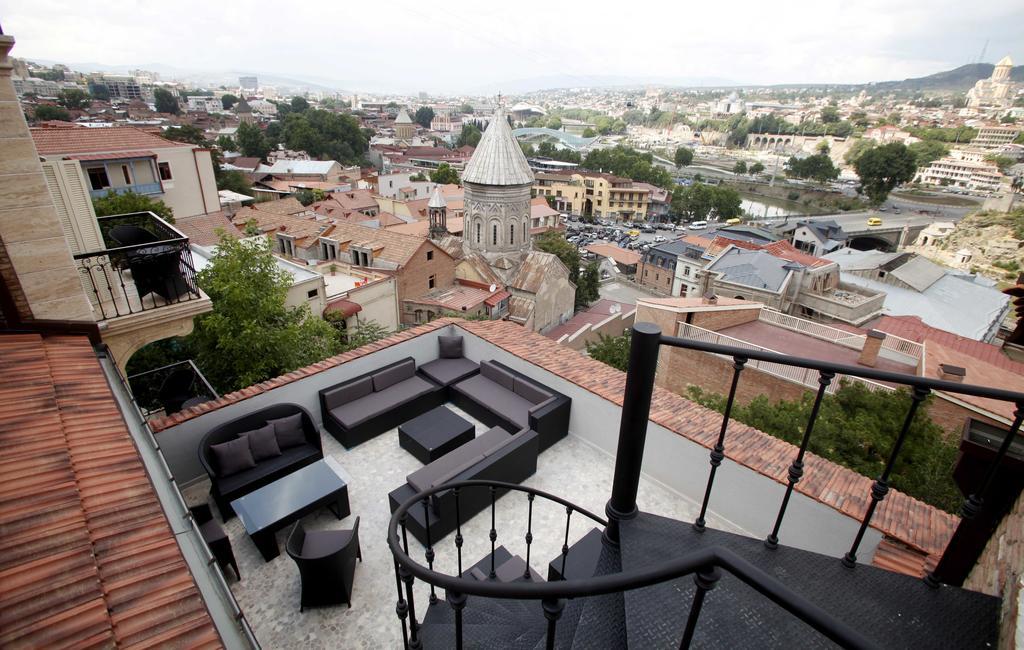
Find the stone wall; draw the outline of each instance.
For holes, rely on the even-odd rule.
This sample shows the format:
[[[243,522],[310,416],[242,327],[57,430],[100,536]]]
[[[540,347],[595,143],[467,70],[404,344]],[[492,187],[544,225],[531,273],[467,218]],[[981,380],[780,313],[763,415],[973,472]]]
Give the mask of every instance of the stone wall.
[[[999,648],[1005,650],[1024,647],[1024,621],[1021,601],[1024,594],[1024,493],[1022,493],[1011,510],[1004,518],[990,539],[977,563],[965,582],[963,587],[992,595],[1001,596],[1003,600],[1000,631]]]

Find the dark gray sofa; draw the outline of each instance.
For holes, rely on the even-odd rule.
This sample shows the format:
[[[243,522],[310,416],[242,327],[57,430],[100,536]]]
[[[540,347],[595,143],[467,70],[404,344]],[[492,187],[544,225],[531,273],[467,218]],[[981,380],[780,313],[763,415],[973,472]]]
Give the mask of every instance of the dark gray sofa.
[[[321,438],[310,414],[303,408],[295,404],[284,403],[271,406],[248,414],[214,428],[203,437],[199,446],[199,458],[211,481],[210,493],[224,521],[236,516],[230,502],[318,460],[323,458]],[[305,443],[281,450],[281,455],[259,461],[255,467],[223,477],[211,446],[237,439],[239,434],[259,428],[271,420],[289,417],[301,413],[301,422]]]
[[[439,354],[438,358],[420,366],[418,372],[441,386],[448,387],[479,372],[479,365],[463,357],[463,336],[445,336],[438,336],[438,346]]]
[[[407,476],[407,483],[388,494],[392,513],[402,503],[421,491],[450,482],[477,479],[519,483],[535,473],[539,451],[539,438],[537,432],[525,428],[513,434],[500,427],[494,427],[467,443]],[[412,507],[405,527],[421,542],[426,543],[427,517],[430,522],[431,541],[435,542],[454,530],[457,524],[454,491],[444,490],[431,496],[426,511],[421,507]],[[490,505],[490,491],[483,487],[461,489],[459,499],[459,512],[464,522]],[[499,490],[496,495],[503,495],[508,490]]]
[[[449,386],[451,402],[488,426],[501,426],[511,433],[527,428],[537,432],[541,452],[568,434],[571,399],[496,361],[484,361],[479,364],[480,373]]]
[[[351,448],[441,404],[446,400],[443,387],[416,373],[416,362],[410,357],[320,391],[319,395],[324,428],[347,448]]]

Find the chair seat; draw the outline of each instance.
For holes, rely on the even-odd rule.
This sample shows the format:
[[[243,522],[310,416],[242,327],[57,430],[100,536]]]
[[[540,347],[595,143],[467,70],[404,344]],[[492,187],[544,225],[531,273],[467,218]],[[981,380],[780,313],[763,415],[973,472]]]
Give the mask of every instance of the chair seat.
[[[309,559],[328,556],[336,552],[347,545],[352,536],[352,530],[326,530],[322,531],[306,531],[302,551],[302,556]]]
[[[351,429],[389,410],[397,408],[414,399],[437,388],[429,382],[418,375],[399,382],[381,391],[375,392],[332,409],[328,412],[344,426]]]
[[[215,520],[212,519],[198,526],[202,537],[205,542],[210,545],[222,540],[227,539],[227,535],[222,526]]]
[[[464,358],[440,358],[419,366],[419,371],[442,386],[447,386],[470,376],[479,371],[479,364]]]

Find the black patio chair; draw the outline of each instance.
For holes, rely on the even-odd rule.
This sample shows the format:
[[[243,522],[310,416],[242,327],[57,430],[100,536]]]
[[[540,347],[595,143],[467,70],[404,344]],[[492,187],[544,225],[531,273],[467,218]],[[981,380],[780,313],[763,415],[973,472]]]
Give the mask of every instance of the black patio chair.
[[[301,522],[296,522],[287,540],[286,551],[298,566],[301,583],[300,613],[308,606],[332,605],[346,603],[350,608],[356,560],[362,561],[358,537],[359,517],[356,517],[353,529],[346,530],[306,531]]]
[[[213,517],[211,508],[208,504],[204,503],[189,509],[202,536],[222,571],[230,565],[239,581],[242,579],[231,547],[230,540],[220,524]]]

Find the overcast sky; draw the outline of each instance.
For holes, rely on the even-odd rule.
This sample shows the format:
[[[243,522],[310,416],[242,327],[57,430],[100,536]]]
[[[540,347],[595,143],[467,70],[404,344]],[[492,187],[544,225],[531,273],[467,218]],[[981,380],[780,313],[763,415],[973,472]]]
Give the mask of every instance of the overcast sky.
[[[739,1],[695,3],[593,0],[586,2],[559,0],[500,2],[476,0],[362,2],[305,0],[299,3],[213,0],[131,1],[0,0],[0,18],[4,32],[17,38],[14,56],[67,62],[141,66],[157,63],[191,71],[239,71],[329,79],[347,90],[467,92],[517,81],[556,76],[585,82],[596,75],[649,80],[727,79],[738,83],[845,82],[855,83],[921,76],[976,61],[987,38],[989,43],[984,60],[991,63],[1008,54],[1024,65],[1024,3],[1020,0],[843,0]]]

